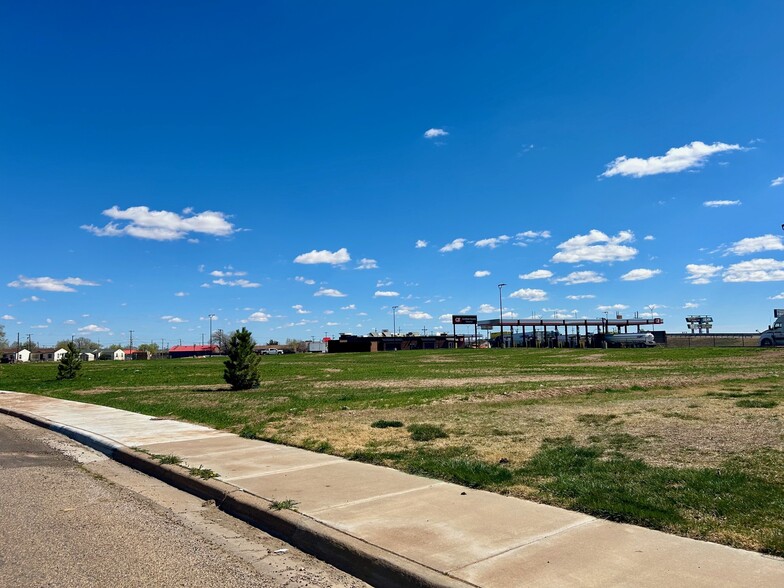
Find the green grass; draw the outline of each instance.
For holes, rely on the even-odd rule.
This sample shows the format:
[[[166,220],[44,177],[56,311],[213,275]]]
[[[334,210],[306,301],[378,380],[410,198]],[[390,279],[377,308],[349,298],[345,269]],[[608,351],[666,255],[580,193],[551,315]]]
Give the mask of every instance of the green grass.
[[[700,416],[702,410],[738,414],[745,427],[761,421],[778,422],[784,397],[778,349],[656,349],[570,350],[535,349],[422,351],[399,353],[265,356],[260,388],[238,393],[226,389],[221,358],[85,363],[76,380],[56,381],[57,364],[0,364],[0,388],[114,407],[158,417],[178,419],[234,432],[248,438],[292,444],[480,488],[527,497],[608,518],[784,556],[781,521],[784,517],[784,455],[779,444],[727,456],[718,466],[659,467],[638,458],[657,442],[651,435],[624,428],[635,418],[663,419],[676,428],[710,427],[712,419]],[[374,435],[361,450],[342,448],[341,440],[314,426],[328,419],[347,427],[346,439],[356,430]],[[545,424],[553,430],[545,443],[529,434],[529,428]],[[391,432],[376,430],[404,424],[412,438],[398,436],[390,443]],[[559,422],[576,427],[581,439],[560,437]],[[522,460],[505,451],[517,444],[529,448]],[[641,410],[637,404],[670,400],[682,402],[677,408],[665,403]],[[571,385],[582,387],[578,393],[541,395]],[[215,472],[193,467],[191,474],[215,478]],[[541,408],[552,409],[545,420],[535,415]],[[501,454],[512,458],[512,463],[496,463]],[[702,387],[698,393],[689,394],[691,385]],[[473,438],[485,443],[471,446]]]
[[[285,510],[296,510],[296,506],[300,503],[292,499],[283,499],[285,500],[271,502],[270,507],[269,505],[270,510],[280,511]]]
[[[219,477],[219,474],[210,469],[204,467],[200,465],[201,466],[189,468],[189,472],[191,476],[198,477],[206,480]]]

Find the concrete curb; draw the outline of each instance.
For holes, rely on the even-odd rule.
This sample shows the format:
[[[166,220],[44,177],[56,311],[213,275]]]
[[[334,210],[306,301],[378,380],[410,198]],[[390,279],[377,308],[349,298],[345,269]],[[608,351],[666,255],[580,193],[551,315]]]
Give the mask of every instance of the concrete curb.
[[[213,500],[218,508],[257,527],[266,532],[374,586],[381,588],[467,588],[476,586],[449,576],[335,529],[296,511],[275,511],[270,509],[270,502],[233,485],[214,479],[205,480],[191,475],[181,466],[161,464],[144,453],[97,434],[53,421],[27,412],[0,407],[0,413],[15,417],[37,426],[57,432],[93,449],[116,461],[206,500]]]

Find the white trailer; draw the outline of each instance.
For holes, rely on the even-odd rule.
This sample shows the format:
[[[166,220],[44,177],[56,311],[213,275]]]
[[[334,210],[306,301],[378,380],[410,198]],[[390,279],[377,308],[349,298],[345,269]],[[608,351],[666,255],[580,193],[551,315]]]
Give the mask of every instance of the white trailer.
[[[610,334],[605,336],[604,339],[610,346],[636,347],[652,347],[656,345],[653,333],[618,333],[616,334]]]

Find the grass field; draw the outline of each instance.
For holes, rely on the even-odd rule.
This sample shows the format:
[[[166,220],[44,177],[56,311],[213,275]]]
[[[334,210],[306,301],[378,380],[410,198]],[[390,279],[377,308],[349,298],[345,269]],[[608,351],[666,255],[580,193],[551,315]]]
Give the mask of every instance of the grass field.
[[[262,387],[248,392],[230,392],[222,380],[222,359],[86,363],[77,381],[57,382],[55,364],[0,365],[0,389],[30,392],[196,422],[251,437],[299,446],[582,511],[596,516],[784,556],[784,349],[654,349],[594,350],[470,350],[331,355],[269,356],[262,358]]]

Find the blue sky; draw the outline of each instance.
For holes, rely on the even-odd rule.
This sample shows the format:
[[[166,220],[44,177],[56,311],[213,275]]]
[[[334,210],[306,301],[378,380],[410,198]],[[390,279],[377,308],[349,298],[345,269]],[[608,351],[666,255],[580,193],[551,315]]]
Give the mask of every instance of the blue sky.
[[[784,44],[781,33],[784,5],[779,2],[609,2],[605,3],[413,2],[38,2],[6,3],[0,11],[0,187],[5,253],[0,268],[0,319],[10,340],[28,333],[43,345],[80,334],[105,344],[135,341],[199,343],[214,313],[213,329],[249,328],[259,342],[392,329],[392,304],[401,331],[451,330],[451,313],[497,318],[501,282],[507,316],[659,316],[669,332],[682,332],[687,314],[712,314],[716,331],[754,331],[770,324],[773,308],[784,307]]]

